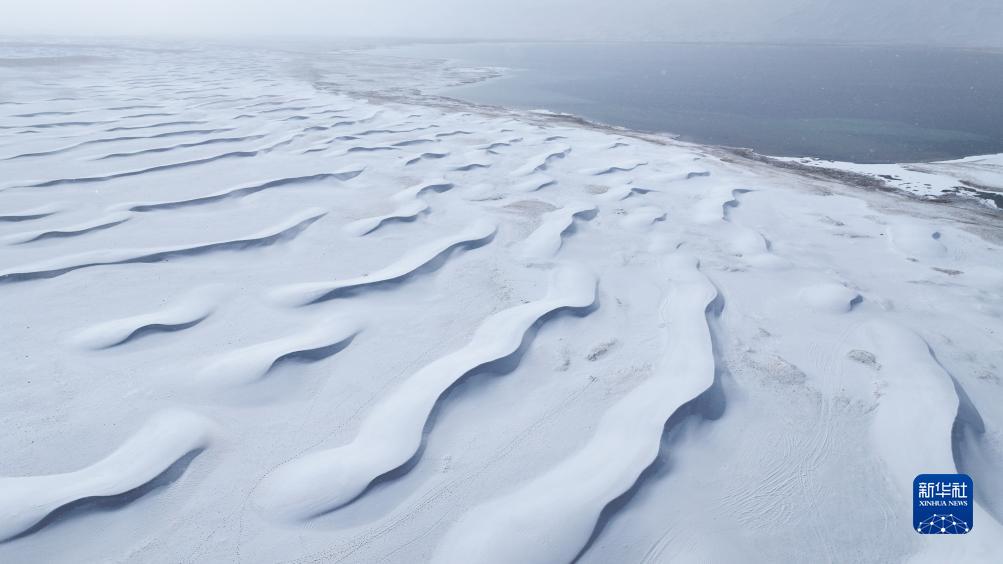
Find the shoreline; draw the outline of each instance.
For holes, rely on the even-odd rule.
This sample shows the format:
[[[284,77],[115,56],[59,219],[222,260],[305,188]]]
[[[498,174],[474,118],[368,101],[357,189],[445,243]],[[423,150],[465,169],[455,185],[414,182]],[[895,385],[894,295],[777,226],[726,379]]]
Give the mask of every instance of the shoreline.
[[[483,104],[440,93],[456,88],[505,78],[516,69],[497,66],[471,66],[456,58],[427,59],[379,53],[384,47],[369,48],[338,50],[334,53],[358,54],[415,62],[443,64],[445,72],[463,72],[465,79],[425,87],[393,89],[387,94],[369,90],[335,89],[343,94],[394,103],[406,103],[453,111],[471,111],[490,116],[509,115],[529,122],[569,125],[640,139],[650,142],[697,148],[717,155],[742,158],[750,163],[766,164],[772,168],[842,183],[859,188],[895,193],[917,201],[963,206],[978,211],[987,211],[994,216],[1003,217],[1003,171],[998,174],[998,184],[990,185],[969,180],[954,179],[950,192],[917,192],[909,189],[909,185],[896,182],[889,174],[867,172],[868,168],[900,168],[908,170],[917,167],[939,168],[982,159],[1003,160],[1003,153],[972,155],[956,159],[897,163],[861,163],[829,160],[813,157],[786,157],[760,153],[749,147],[736,147],[680,140],[681,133],[646,131],[600,121],[576,114],[545,109],[525,109],[501,105]]]

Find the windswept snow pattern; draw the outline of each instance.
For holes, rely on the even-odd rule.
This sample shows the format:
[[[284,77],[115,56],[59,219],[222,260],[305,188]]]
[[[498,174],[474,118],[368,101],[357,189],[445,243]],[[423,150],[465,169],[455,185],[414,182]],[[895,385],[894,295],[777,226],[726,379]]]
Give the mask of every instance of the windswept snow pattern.
[[[390,392],[363,421],[358,436],[350,443],[340,448],[314,453],[285,464],[270,475],[258,491],[259,502],[265,509],[287,517],[303,518],[312,517],[342,506],[359,496],[374,479],[403,465],[415,455],[420,446],[423,429],[440,395],[477,368],[512,355],[523,345],[526,332],[546,315],[565,308],[586,308],[595,302],[596,281],[593,276],[579,268],[564,267],[555,271],[544,299],[499,312],[486,319],[475,331],[469,343],[459,350],[427,365],[411,376],[396,390]]]
[[[419,246],[392,264],[373,272],[358,277],[327,282],[297,284],[280,288],[273,292],[273,296],[279,301],[297,303],[305,305],[331,299],[341,294],[362,288],[371,287],[405,278],[414,274],[423,267],[457,247],[483,244],[493,237],[497,228],[492,222],[479,221],[473,225],[454,235]]]
[[[98,349],[108,348],[118,346],[147,334],[161,332],[173,332],[187,329],[195,326],[204,320],[214,311],[221,288],[217,287],[198,288],[169,306],[150,313],[146,313],[96,324],[82,331],[73,337],[73,342],[82,346]]]
[[[252,383],[264,377],[280,362],[284,360],[299,358],[315,361],[323,359],[335,353],[362,329],[358,323],[349,319],[326,320],[309,330],[226,352],[210,362],[202,372],[199,380],[204,383],[219,386],[229,386]]]
[[[588,218],[594,216],[598,208],[592,204],[574,204],[548,213],[543,216],[541,226],[529,236],[523,244],[523,256],[531,260],[535,259],[542,260],[553,258],[558,252],[563,243],[562,237],[574,224],[576,218]]]
[[[644,470],[652,464],[658,454],[663,427],[676,410],[708,389],[713,383],[715,371],[712,341],[705,317],[707,309],[718,294],[715,289],[697,270],[694,258],[671,257],[668,275],[673,278],[667,297],[660,307],[660,316],[667,327],[663,342],[664,356],[655,368],[656,374],[611,406],[597,424],[595,433],[581,450],[546,473],[508,495],[471,511],[446,537],[435,560],[442,562],[571,562],[585,546],[604,507],[631,488]]]
[[[211,425],[201,417],[186,412],[163,412],[155,415],[113,452],[106,457],[85,468],[73,472],[36,476],[0,478],[0,539],[8,539],[31,528],[57,509],[75,501],[89,498],[113,496],[131,491],[151,481],[188,453],[208,447]]]
[[[443,180],[420,183],[412,187],[408,188],[393,196],[391,200],[396,207],[392,212],[379,216],[361,219],[345,225],[346,232],[359,236],[366,235],[378,229],[385,224],[392,221],[409,221],[414,219],[420,214],[429,210],[429,204],[419,197],[426,192],[445,192],[454,186],[450,183]]]
[[[471,106],[418,92],[495,76],[497,70],[385,57],[374,51],[145,44],[7,44],[0,45],[0,425],[0,562],[584,562],[996,562],[1003,546],[1003,220],[992,203],[1003,182],[997,157],[879,169],[768,158],[586,123],[568,116]],[[911,488],[916,473],[971,474],[977,490],[974,523],[960,523],[946,511],[920,528],[970,528],[954,540],[913,531]]]

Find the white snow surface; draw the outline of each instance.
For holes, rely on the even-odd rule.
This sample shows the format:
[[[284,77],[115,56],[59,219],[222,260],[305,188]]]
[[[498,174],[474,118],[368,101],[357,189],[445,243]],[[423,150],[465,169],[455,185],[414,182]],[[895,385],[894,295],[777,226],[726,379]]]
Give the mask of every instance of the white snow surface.
[[[8,43],[0,48],[0,562],[787,562],[998,562],[1003,545],[1003,220],[995,207],[961,199],[934,201],[783,168],[718,149],[589,124],[564,116],[468,106],[415,93],[415,88],[468,81],[491,73],[349,51],[184,46]],[[973,531],[965,536],[925,537],[912,531],[912,480],[918,473],[970,473],[978,496]],[[845,165],[858,173],[923,174],[933,186],[998,186],[998,156],[926,165]]]
[[[777,158],[781,161],[797,163],[806,166],[850,172],[864,175],[882,183],[887,187],[932,200],[948,201],[961,199],[974,200],[992,209],[1003,210],[1003,154],[974,156],[956,160],[926,163],[888,164],[864,164],[832,161],[810,158]]]

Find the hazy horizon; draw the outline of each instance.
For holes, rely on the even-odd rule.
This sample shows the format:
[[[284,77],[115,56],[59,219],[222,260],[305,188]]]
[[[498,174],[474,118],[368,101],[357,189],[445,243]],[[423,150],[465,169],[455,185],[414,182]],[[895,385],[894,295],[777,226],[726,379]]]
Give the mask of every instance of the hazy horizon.
[[[730,42],[923,44],[994,48],[1003,47],[1003,13],[994,0],[919,2],[908,0],[769,0],[752,3],[739,0],[623,0],[612,10],[608,4],[595,1],[555,0],[540,2],[513,0],[502,5],[484,0],[381,0],[359,1],[289,0],[280,4],[270,0],[179,0],[170,3],[120,0],[96,0],[85,4],[68,0],[46,0],[7,7],[0,34],[8,36],[136,37],[222,37],[388,38],[495,40],[637,40]]]

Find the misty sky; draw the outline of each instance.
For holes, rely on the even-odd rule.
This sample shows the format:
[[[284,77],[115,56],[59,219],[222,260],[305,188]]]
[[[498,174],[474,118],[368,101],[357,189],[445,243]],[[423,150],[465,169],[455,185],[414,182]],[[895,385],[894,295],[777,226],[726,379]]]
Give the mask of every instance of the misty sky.
[[[710,41],[803,41],[940,44],[1003,47],[1003,0],[499,0],[3,0],[0,34],[95,35],[232,35],[387,36],[491,39],[501,38]]]

